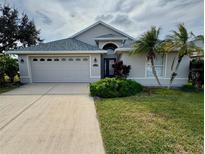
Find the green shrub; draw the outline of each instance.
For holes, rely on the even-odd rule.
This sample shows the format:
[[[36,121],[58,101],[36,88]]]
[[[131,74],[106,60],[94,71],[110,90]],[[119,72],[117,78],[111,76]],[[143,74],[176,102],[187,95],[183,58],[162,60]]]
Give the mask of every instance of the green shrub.
[[[141,92],[143,88],[140,84],[132,80],[123,79],[111,78],[107,78],[103,79],[91,84],[90,86],[90,90],[91,96],[96,96],[104,98],[122,97],[124,97],[134,95],[137,93]]]
[[[18,74],[18,65],[17,60],[7,55],[1,55],[0,58],[0,84],[2,85],[5,81],[5,76],[6,74],[9,78],[11,83],[15,82],[14,81],[14,77]]]
[[[181,91],[182,90],[186,92],[196,92],[201,90],[195,86],[191,83],[189,83],[184,85],[181,87]]]

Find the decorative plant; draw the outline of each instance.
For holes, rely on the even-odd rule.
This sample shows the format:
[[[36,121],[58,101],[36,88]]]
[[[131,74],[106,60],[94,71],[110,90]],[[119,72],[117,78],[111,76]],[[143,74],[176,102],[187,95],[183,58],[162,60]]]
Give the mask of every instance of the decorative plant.
[[[128,66],[123,64],[123,61],[119,61],[115,62],[112,66],[114,69],[114,76],[116,77],[123,78],[127,78],[127,77],[129,74],[131,67],[129,64]]]
[[[5,69],[6,67],[5,71],[6,75],[8,75],[10,79],[10,82],[13,83],[14,82],[14,78],[18,73],[19,68],[18,65],[17,60],[12,58],[8,56],[6,56],[5,55],[6,61]]]
[[[17,74],[18,72],[18,64],[16,60],[16,59],[11,58],[10,56],[2,55],[4,56],[0,56],[0,84],[2,85],[4,82],[4,78],[5,74],[9,76],[10,80],[10,82],[12,82],[13,84],[14,78]]]
[[[168,38],[163,44],[164,47],[163,47],[165,51],[170,52],[177,51],[177,57],[174,58],[173,61],[171,68],[172,74],[171,73],[169,88],[177,75],[177,71],[184,56],[188,56],[192,54],[194,52],[199,52],[203,51],[201,48],[197,47],[194,43],[194,41],[199,40],[203,40],[203,36],[195,36],[192,32],[188,33],[186,28],[185,28],[184,24],[179,24],[178,26],[178,30],[176,31],[172,31],[172,34],[168,36]],[[176,60],[176,65],[175,63]]]
[[[4,80],[5,70],[6,69],[5,66],[5,59],[3,55],[0,55],[0,86],[4,84]]]
[[[189,79],[193,86],[203,87],[204,83],[204,60],[200,59],[193,59],[190,63],[190,68]]]
[[[95,96],[105,98],[123,97],[130,96],[134,95],[142,91],[143,89],[142,85],[133,80],[114,78],[105,78],[90,84],[90,90],[91,96]]]

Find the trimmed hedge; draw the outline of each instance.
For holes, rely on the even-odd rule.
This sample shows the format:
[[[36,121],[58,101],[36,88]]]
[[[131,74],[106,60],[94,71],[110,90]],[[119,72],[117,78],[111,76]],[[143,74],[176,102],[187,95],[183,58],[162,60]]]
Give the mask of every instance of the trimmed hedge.
[[[104,78],[106,79],[102,79],[96,82],[91,84],[90,86],[90,90],[91,96],[96,96],[104,98],[105,98],[124,97],[134,95],[142,91],[143,89],[143,87],[138,83],[132,80],[123,79],[113,78]]]

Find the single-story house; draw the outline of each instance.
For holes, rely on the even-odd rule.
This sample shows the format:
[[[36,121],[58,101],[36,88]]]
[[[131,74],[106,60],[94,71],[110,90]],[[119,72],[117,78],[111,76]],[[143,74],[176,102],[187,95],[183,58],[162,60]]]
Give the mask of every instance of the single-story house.
[[[99,21],[68,38],[46,43],[40,43],[39,45],[16,49],[8,52],[10,54],[18,54],[21,82],[25,83],[48,82],[93,82],[102,78],[113,76],[113,70],[112,65],[115,61],[122,60],[126,65],[130,65],[131,69],[128,78],[135,80],[145,86],[157,86],[157,83],[152,73],[150,62],[146,60],[146,56],[144,54],[131,56],[129,53],[135,40],[134,38],[123,32],[101,21]],[[171,67],[173,59],[176,55],[176,51],[165,55],[158,55],[155,61],[156,68],[161,84],[165,86],[168,85],[171,73]],[[189,57],[184,57],[178,71],[178,74],[173,84],[176,86],[180,86],[187,83],[189,68]]]

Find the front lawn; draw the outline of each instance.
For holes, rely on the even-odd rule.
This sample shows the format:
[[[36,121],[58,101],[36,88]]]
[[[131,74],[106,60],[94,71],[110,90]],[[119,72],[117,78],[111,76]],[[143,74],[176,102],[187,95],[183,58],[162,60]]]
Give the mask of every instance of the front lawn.
[[[14,85],[12,86],[8,86],[0,87],[0,94],[14,89],[18,87],[20,85]]]
[[[107,153],[131,153],[129,154],[138,153],[203,153],[203,92],[184,92],[180,90],[154,89],[150,97],[146,92],[131,97],[108,99],[102,99],[96,100],[96,107],[100,122],[103,139]]]

